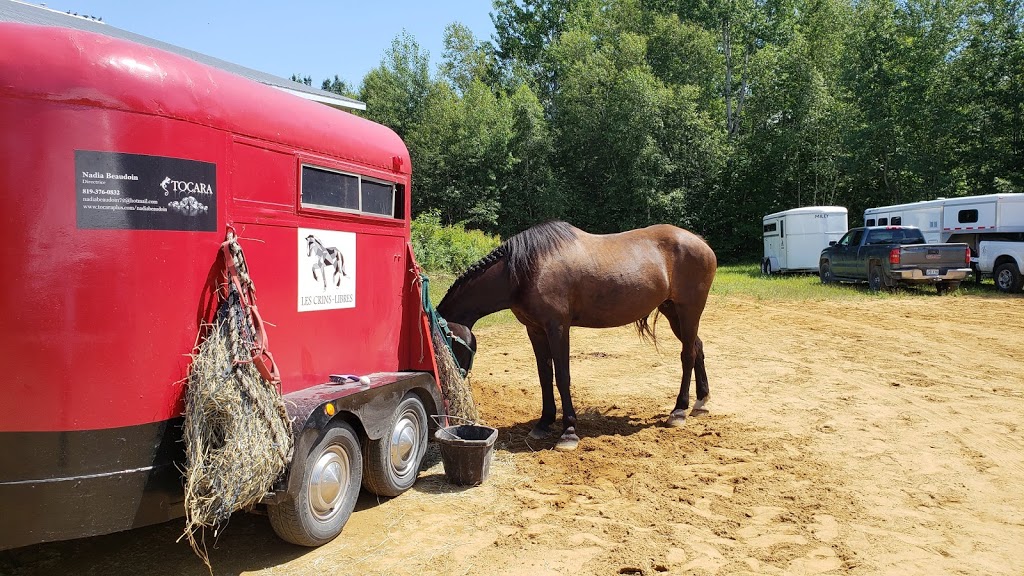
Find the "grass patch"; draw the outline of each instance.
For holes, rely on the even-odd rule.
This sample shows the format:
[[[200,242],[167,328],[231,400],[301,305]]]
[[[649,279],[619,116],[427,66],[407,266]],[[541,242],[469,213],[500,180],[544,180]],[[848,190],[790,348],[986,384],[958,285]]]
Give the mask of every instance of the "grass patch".
[[[816,274],[791,274],[766,276],[761,274],[759,263],[727,265],[719,266],[710,296],[741,296],[764,300],[843,300],[878,299],[938,296],[934,286],[900,287],[894,292],[881,291],[877,293],[870,292],[866,284],[841,284],[823,285]],[[947,297],[968,296],[990,298],[1015,297],[998,292],[989,279],[979,286],[969,277],[958,290]]]
[[[900,288],[892,293],[884,291],[872,293],[865,284],[842,284],[822,285],[817,275],[810,274],[762,275],[758,263],[719,266],[711,292],[711,298],[722,297],[747,297],[759,300],[851,300],[938,297],[935,288],[931,286]],[[998,292],[989,279],[979,286],[969,277],[957,291],[947,297],[1020,298],[1020,295],[1009,295]],[[457,276],[446,272],[434,272],[429,274],[431,281],[430,296],[436,307]],[[481,318],[475,327],[485,327],[518,323],[509,309]]]

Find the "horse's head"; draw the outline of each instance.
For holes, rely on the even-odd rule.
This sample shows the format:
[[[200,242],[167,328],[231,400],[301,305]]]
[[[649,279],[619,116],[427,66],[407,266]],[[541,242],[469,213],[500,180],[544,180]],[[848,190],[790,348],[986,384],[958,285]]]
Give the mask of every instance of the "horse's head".
[[[316,243],[316,239],[312,234],[306,237],[307,243],[307,256],[311,256],[314,244]]]
[[[469,372],[472,367],[474,357],[477,347],[476,339],[471,330],[467,326],[452,322],[448,322],[449,328],[454,336],[452,346],[453,352],[460,367]]]

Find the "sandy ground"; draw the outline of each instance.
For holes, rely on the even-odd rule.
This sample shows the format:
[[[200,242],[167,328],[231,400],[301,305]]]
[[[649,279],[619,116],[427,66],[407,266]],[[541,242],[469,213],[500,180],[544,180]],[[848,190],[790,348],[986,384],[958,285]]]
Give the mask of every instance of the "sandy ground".
[[[211,552],[216,574],[554,575],[559,574],[1024,574],[1024,407],[1024,299],[940,297],[929,294],[885,299],[795,302],[712,297],[701,327],[712,391],[711,412],[675,430],[661,426],[679,389],[679,345],[663,323],[659,350],[638,341],[632,329],[573,330],[572,374],[582,440],[576,453],[551,451],[552,442],[527,441],[528,424],[540,415],[540,395],[528,339],[519,325],[479,330],[480,348],[472,384],[485,421],[501,430],[489,478],[484,485],[464,490],[447,484],[435,450],[413,491],[383,502],[364,494],[341,538],[316,550],[281,544],[263,516],[237,515]],[[186,545],[173,543],[182,526],[174,522],[123,534],[38,546],[0,556],[0,572],[15,574],[206,574]]]

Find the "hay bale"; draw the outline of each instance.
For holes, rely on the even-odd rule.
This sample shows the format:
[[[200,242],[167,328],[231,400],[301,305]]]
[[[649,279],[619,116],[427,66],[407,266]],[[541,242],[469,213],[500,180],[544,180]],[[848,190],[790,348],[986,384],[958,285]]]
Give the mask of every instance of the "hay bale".
[[[236,511],[250,508],[262,499],[286,470],[292,456],[293,442],[291,423],[279,391],[274,384],[265,380],[251,361],[253,334],[252,324],[233,286],[228,299],[220,304],[214,325],[205,327],[206,336],[195,351],[187,388],[183,432],[186,453],[185,488],[186,537],[197,554],[210,566],[202,536],[203,528],[214,528],[214,533]]]

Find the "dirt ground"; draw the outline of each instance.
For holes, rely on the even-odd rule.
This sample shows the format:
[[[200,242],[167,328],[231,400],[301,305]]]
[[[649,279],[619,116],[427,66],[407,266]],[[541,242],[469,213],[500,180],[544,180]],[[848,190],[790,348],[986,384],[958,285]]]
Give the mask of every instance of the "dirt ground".
[[[540,411],[540,395],[528,339],[519,325],[482,329],[477,333],[480,349],[472,382],[485,421],[501,430],[489,478],[484,485],[464,490],[447,484],[436,451],[412,491],[382,503],[365,494],[340,539],[318,549],[302,549],[279,542],[263,516],[236,515],[211,553],[216,574],[298,575],[303,574],[487,575],[530,576],[565,574],[1023,574],[1024,561],[1024,300],[1018,298],[941,297],[929,295],[847,301],[760,301],[743,297],[712,297],[701,327],[712,394],[709,413],[677,429],[661,426],[679,389],[679,345],[665,324],[660,325],[660,351],[640,342],[631,328],[572,331],[572,376],[582,442],[575,453],[559,453],[525,436]],[[0,557],[0,572],[19,574],[205,574],[205,568],[177,538],[183,526],[174,522],[127,533],[33,547]]]

